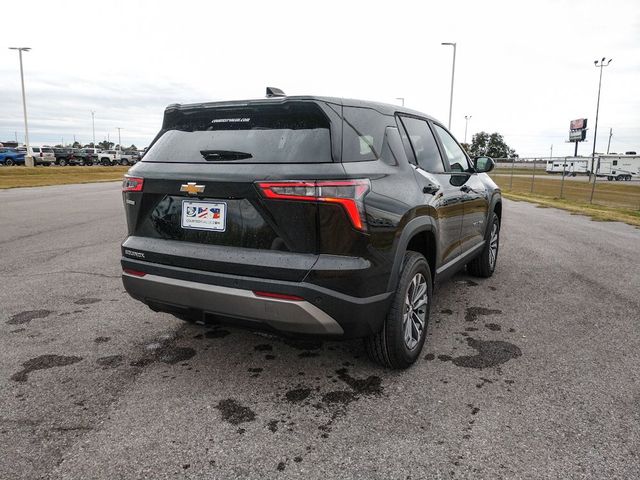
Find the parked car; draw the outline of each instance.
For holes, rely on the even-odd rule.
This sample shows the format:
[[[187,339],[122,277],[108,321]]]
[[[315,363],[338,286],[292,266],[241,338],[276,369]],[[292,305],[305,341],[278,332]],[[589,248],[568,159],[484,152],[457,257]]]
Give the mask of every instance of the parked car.
[[[86,156],[85,157],[85,164],[92,165],[90,164],[98,163],[99,161],[99,157],[102,151],[100,149],[87,147],[82,149]],[[92,163],[86,163],[90,161]]]
[[[139,155],[137,151],[125,151],[121,153],[120,164],[123,165],[132,165],[139,161]]]
[[[28,155],[32,157],[34,161],[34,165],[41,165],[48,166],[56,163],[56,158],[54,153],[53,148],[44,146],[29,146]],[[27,147],[21,147],[15,150],[22,152],[26,157],[27,151]]]
[[[423,113],[397,106],[361,101],[309,96],[171,106],[165,110],[163,127],[141,161],[130,169],[122,185],[129,237],[122,243],[122,280],[127,292],[156,311],[168,312],[186,321],[213,320],[298,335],[336,338],[363,337],[369,357],[388,368],[406,368],[418,359],[426,337],[435,284],[466,265],[469,274],[485,278],[493,275],[498,253],[502,204],[500,190],[487,174],[495,165],[487,156],[472,160],[442,123]]]
[[[25,161],[24,156],[25,158],[24,152],[20,152],[15,149],[11,148],[4,147],[0,147],[0,164],[5,166],[20,165],[24,165]]]
[[[121,155],[120,151],[116,150],[106,150],[101,152],[98,156],[99,158],[100,164],[106,166],[119,164],[121,159]]]
[[[64,148],[54,147],[53,150],[56,161],[54,162],[58,165],[63,166],[70,164],[75,164],[76,162],[74,158],[74,150],[71,148]]]

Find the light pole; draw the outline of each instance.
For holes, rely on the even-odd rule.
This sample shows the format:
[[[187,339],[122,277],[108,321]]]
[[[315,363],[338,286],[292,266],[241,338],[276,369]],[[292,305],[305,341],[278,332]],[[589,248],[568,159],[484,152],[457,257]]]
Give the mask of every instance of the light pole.
[[[467,116],[465,114],[465,129],[464,142],[466,145],[467,141],[467,134],[468,122],[472,117],[471,115]]]
[[[603,68],[609,65],[612,60],[610,58],[606,64],[605,63],[606,58],[604,56],[600,61],[596,60],[594,64],[596,68],[600,68],[599,84],[598,91],[597,104],[596,117],[594,131],[594,135],[592,155],[591,170],[591,174],[593,174],[594,182],[594,186],[595,186],[596,177],[594,168],[595,160],[595,155],[598,123],[600,98]],[[593,196],[593,187],[590,200],[591,203]]]
[[[20,70],[22,93],[23,108],[25,129],[25,145],[26,149],[25,164],[28,167],[33,167],[34,165],[33,158],[30,156],[29,151],[28,123],[27,116],[26,99],[23,70],[22,53],[23,51],[27,52],[32,49],[29,47],[8,47],[12,50],[17,50],[19,53]]]
[[[95,122],[94,118],[95,114],[95,110],[94,112],[93,110],[89,112],[91,112],[92,120],[93,142],[93,146],[95,149]]]
[[[452,69],[451,82],[450,103],[449,114],[448,129],[451,130],[452,107],[453,102],[454,80],[455,75],[456,53],[456,48],[457,44],[454,42],[444,42],[440,45],[446,45],[453,46],[453,60]]]
[[[121,134],[121,127],[116,127],[118,131],[119,146],[119,150],[122,151]]]
[[[405,107],[405,98],[403,97],[396,97],[396,100],[400,100],[401,102],[401,106]]]

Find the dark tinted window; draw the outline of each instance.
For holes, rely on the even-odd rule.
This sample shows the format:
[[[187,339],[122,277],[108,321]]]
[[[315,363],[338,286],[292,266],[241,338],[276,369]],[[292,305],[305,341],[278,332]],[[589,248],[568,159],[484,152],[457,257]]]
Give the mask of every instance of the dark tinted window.
[[[440,138],[444,148],[446,156],[449,162],[452,171],[457,172],[469,171],[470,167],[466,155],[462,149],[451,135],[445,129],[438,125],[434,124],[435,129]]]
[[[353,107],[345,106],[343,109],[343,130],[342,161],[347,162],[375,160],[381,158],[386,128],[388,126],[395,126],[394,118],[391,116],[384,115],[373,109],[369,108]]]
[[[424,170],[430,172],[444,172],[445,170],[435,139],[426,121],[419,119],[408,117],[400,117],[405,127],[418,164]]]
[[[317,163],[332,162],[331,149],[330,123],[318,104],[310,102],[287,102],[279,105],[260,105],[224,108],[220,107],[169,111],[165,116],[163,132],[144,156],[144,162],[190,162],[203,163],[210,162],[261,163]]]

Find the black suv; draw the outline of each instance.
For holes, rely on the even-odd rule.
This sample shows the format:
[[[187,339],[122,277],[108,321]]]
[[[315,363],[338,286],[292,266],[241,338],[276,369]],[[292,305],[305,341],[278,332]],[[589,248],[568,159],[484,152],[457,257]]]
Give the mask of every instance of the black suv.
[[[434,283],[466,265],[471,274],[488,278],[496,266],[502,208],[500,190],[487,174],[495,163],[486,156],[471,161],[452,135],[435,119],[416,111],[391,105],[345,99],[303,96],[171,106],[166,109],[162,128],[140,163],[131,168],[122,185],[129,235],[122,245],[123,284],[129,294],[157,311],[168,312],[186,321],[223,321],[253,328],[267,328],[289,334],[337,337],[364,337],[367,350],[374,361],[393,368],[406,368],[416,360],[424,344]]]

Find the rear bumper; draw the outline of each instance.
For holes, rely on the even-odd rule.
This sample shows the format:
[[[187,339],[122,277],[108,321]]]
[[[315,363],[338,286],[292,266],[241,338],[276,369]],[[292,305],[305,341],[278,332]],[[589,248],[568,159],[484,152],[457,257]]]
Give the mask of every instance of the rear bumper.
[[[367,336],[379,331],[382,326],[392,298],[392,292],[365,298],[353,297],[308,283],[256,278],[208,272],[135,260],[123,257],[121,263],[124,268],[145,272],[145,276],[136,276],[123,272],[122,278],[125,289],[134,298],[148,305],[155,310],[173,313],[212,314],[242,320],[239,325],[246,326],[267,327],[284,333],[351,338]],[[264,297],[255,295],[254,291],[261,291],[293,295],[303,299],[298,301]]]

